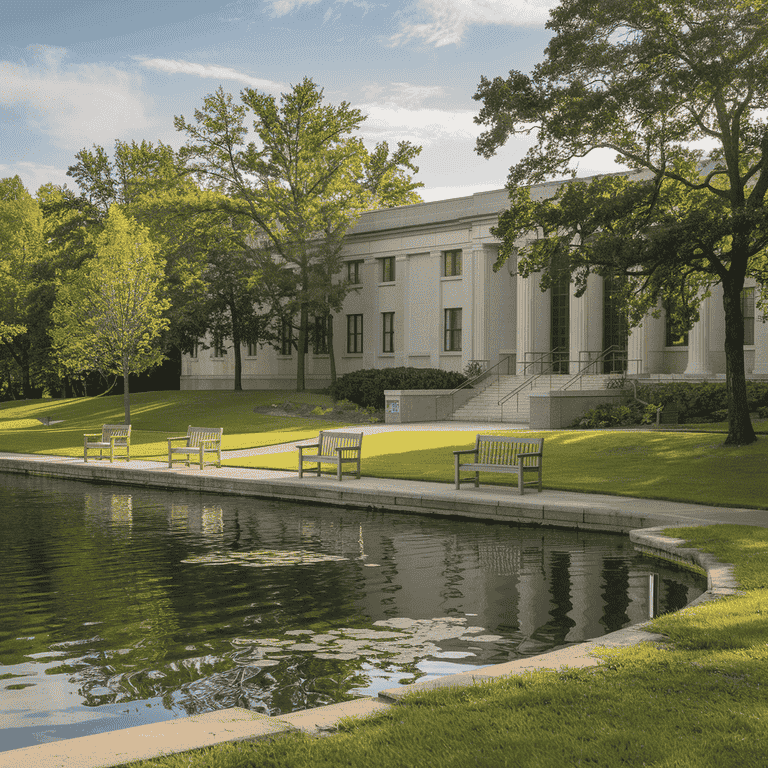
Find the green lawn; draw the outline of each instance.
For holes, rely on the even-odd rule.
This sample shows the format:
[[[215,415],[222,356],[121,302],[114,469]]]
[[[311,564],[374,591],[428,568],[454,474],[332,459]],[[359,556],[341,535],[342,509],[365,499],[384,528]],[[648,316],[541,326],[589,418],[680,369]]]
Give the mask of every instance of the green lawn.
[[[338,733],[321,739],[295,733],[255,744],[228,745],[132,764],[132,768],[331,768],[363,765],[369,768],[464,768],[470,766],[529,768],[560,768],[564,766],[656,766],[670,768],[760,768],[766,765],[768,738],[768,530],[737,526],[713,526],[668,531],[734,565],[744,594],[697,606],[655,620],[650,629],[666,634],[667,642],[601,652],[604,664],[597,668],[538,672],[472,686],[414,694],[384,714],[361,721],[345,721]]]
[[[686,501],[718,506],[768,508],[768,440],[764,436],[748,447],[724,447],[722,434],[642,431],[572,431],[526,432],[526,436],[545,438],[543,484],[550,489],[613,494],[637,497]],[[453,451],[474,446],[474,434],[465,432],[410,432],[405,441],[402,433],[383,433],[364,437],[362,471],[367,476],[453,483]],[[297,470],[297,452],[289,452],[229,460],[226,464],[271,469]],[[517,482],[513,475],[481,475],[481,482],[508,485]],[[493,434],[521,434],[501,431]]]
[[[222,448],[226,450],[257,447],[307,438],[317,434],[318,428],[344,426],[345,422],[329,422],[318,419],[284,418],[253,413],[254,407],[289,401],[331,407],[332,401],[328,396],[312,392],[303,393],[264,391],[233,392],[229,391],[170,391],[164,392],[137,393],[131,396],[131,456],[137,458],[162,458],[167,456],[167,437],[185,434],[189,425],[224,427]],[[0,451],[71,456],[83,455],[83,433],[99,432],[103,423],[122,423],[124,419],[122,394],[78,399],[19,401],[0,403]],[[39,420],[45,417],[62,423],[44,426]]]

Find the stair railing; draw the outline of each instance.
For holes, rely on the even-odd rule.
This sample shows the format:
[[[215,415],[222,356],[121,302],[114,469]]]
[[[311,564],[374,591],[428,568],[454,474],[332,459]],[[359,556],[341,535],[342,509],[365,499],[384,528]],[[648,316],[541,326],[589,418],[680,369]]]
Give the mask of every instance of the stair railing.
[[[546,369],[533,374],[512,391],[498,400],[497,405],[501,406],[501,417],[503,422],[504,406],[512,397],[515,397],[516,410],[519,410],[519,395],[527,388],[533,388],[534,383],[544,376],[549,375],[551,384],[551,377],[555,373],[553,369],[555,365],[561,365],[564,361],[561,359],[556,359],[556,356],[564,351],[562,348],[557,348],[548,352],[541,353],[538,358],[528,363],[526,362],[523,367],[523,375],[530,365],[542,364],[547,356],[551,356]]]
[[[468,380],[445,395],[439,395],[436,399],[436,419],[441,420],[446,420],[450,418],[458,407],[455,402],[457,393],[468,388],[474,388],[483,383],[483,390],[504,375],[509,375],[510,364],[514,365],[514,357],[510,355],[505,355],[494,365],[485,369],[479,374]],[[473,362],[486,362],[484,361],[469,361]]]
[[[568,389],[577,382],[579,383],[579,389],[581,389],[581,382],[584,376],[589,374],[592,367],[605,362],[610,357],[615,360],[618,356],[623,354],[625,361],[629,362],[626,358],[626,351],[615,345],[612,346],[602,351],[598,356],[582,367],[582,356],[583,352],[579,352],[579,372],[561,386],[559,391],[563,391]],[[586,354],[595,354],[588,351]]]

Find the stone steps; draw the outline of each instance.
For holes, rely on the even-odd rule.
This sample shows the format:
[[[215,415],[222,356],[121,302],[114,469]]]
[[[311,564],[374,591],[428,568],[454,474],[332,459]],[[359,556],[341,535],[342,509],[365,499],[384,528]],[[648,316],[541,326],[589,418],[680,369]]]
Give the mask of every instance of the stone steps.
[[[453,413],[451,420],[462,421],[528,423],[530,419],[529,395],[533,393],[542,393],[558,390],[573,379],[573,375],[546,375],[532,381],[530,386],[500,405],[499,400],[530,380],[530,377],[518,376],[502,376],[488,384],[470,400]],[[583,377],[578,385],[569,389],[604,389],[610,377],[606,375],[590,374]]]

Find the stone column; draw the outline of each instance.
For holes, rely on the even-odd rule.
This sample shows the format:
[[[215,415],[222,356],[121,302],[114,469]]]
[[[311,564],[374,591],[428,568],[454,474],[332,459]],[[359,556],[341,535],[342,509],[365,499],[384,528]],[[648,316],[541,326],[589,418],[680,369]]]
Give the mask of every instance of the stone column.
[[[518,375],[529,375],[538,371],[538,366],[524,365],[534,361],[537,355],[547,351],[549,347],[549,295],[541,293],[540,286],[540,275],[532,274],[527,279],[517,275],[517,341],[516,350]]]
[[[466,272],[470,272],[472,283],[472,290],[464,293],[472,299],[471,317],[464,321],[464,358],[466,363],[473,359],[489,359],[490,355],[487,346],[487,313],[489,301],[489,271],[488,256],[483,248],[474,246],[471,251],[466,249],[463,253],[463,272],[467,278]]]
[[[577,297],[571,294],[569,307],[570,313],[570,348],[569,357],[571,361],[570,373],[575,374],[587,366],[591,358],[598,356],[602,346],[602,279],[598,275],[590,274],[587,279],[587,289],[581,297]],[[585,352],[595,353],[590,357]]]
[[[755,375],[768,375],[768,317],[763,317],[758,310],[756,311],[754,332],[755,350],[754,364],[752,373]],[[761,289],[756,288],[756,293]]]
[[[705,298],[702,302],[699,310],[700,318],[694,325],[689,333],[688,342],[688,364],[684,374],[699,376],[711,374],[709,363],[710,321],[710,298]]]
[[[648,372],[647,335],[645,325],[645,320],[640,325],[630,330],[628,342],[628,374],[644,374]]]

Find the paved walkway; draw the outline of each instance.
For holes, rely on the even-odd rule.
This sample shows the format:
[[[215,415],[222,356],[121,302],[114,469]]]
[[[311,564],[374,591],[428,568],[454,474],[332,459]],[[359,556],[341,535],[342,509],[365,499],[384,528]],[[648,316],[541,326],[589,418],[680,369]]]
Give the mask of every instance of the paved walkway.
[[[298,478],[297,473],[229,467],[188,468],[156,461],[98,462],[74,458],[0,453],[0,471],[153,487],[236,494],[426,514],[450,515],[522,523],[626,532],[643,551],[701,565],[708,572],[709,590],[700,600],[734,592],[731,569],[696,551],[678,549],[675,541],[660,535],[659,527],[729,523],[768,527],[768,510],[714,507],[704,505],[548,490],[520,495],[514,490],[492,486],[454,490],[453,484],[369,478],[336,480],[333,476]],[[96,768],[225,742],[257,739],[297,730],[315,735],[333,729],[342,717],[364,717],[387,709],[414,688],[470,685],[478,681],[520,674],[532,669],[595,666],[600,662],[590,653],[598,646],[619,647],[661,638],[632,626],[598,639],[544,654],[384,691],[376,698],[365,698],[273,718],[238,708],[0,753],[0,768]],[[511,428],[511,424],[483,425],[447,422],[436,424],[396,425],[359,425],[354,428],[367,434],[385,431],[465,430],[475,432]],[[224,453],[227,458],[285,451],[297,443]]]

